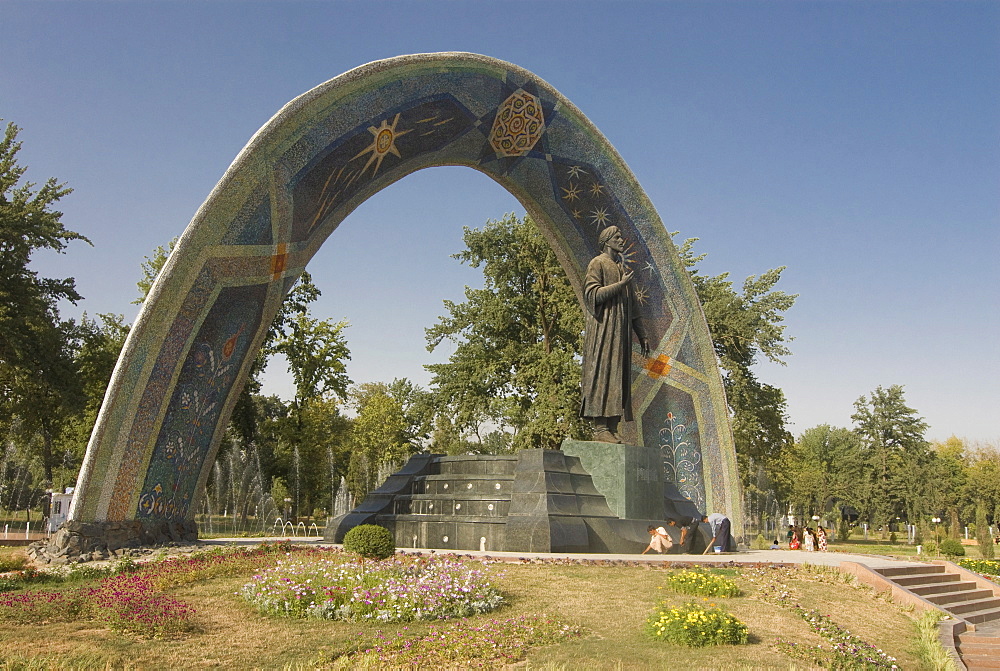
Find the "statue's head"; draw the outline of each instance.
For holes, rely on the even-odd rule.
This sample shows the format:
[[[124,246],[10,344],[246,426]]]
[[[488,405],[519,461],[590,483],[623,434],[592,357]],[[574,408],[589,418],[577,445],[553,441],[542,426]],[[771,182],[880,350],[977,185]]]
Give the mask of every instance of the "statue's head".
[[[624,241],[617,226],[608,226],[600,232],[598,239],[598,246],[601,251],[604,251],[606,246],[610,245],[613,250],[621,252],[624,246]]]

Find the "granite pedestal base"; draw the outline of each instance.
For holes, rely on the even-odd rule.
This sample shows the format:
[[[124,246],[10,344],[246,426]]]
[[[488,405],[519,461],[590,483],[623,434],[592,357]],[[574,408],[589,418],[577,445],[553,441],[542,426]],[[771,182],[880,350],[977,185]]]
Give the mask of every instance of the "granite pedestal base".
[[[657,448],[592,441],[565,440],[561,449],[564,454],[579,458],[582,466],[591,476],[598,491],[605,496],[609,506],[616,516],[623,519],[647,519],[660,520],[660,524],[668,518],[699,517],[703,514],[688,499],[681,495],[675,484],[665,476],[662,453]]]
[[[670,484],[662,482],[662,465],[648,449],[630,446],[624,457],[613,454],[624,446],[598,443],[593,450],[581,442],[570,446],[579,455],[557,450],[523,450],[514,455],[453,456],[418,454],[349,513],[330,520],[323,537],[339,544],[348,530],[361,524],[380,524],[393,532],[397,547],[526,552],[640,553],[649,542],[648,525],[663,526],[667,510],[676,515],[685,506],[669,498],[672,494],[685,501]],[[586,459],[603,474],[594,478],[582,460]],[[668,528],[675,542],[679,543],[679,528]],[[609,492],[620,512],[609,507]],[[621,477],[613,475],[614,469],[625,470]],[[689,501],[690,515],[698,514]]]

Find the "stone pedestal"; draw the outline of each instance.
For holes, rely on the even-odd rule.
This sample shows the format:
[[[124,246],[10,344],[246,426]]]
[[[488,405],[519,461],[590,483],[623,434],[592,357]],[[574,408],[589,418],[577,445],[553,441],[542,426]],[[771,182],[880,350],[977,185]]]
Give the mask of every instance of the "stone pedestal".
[[[562,450],[522,450],[514,455],[481,455],[455,456],[415,454],[405,466],[374,491],[355,510],[329,521],[324,536],[328,541],[341,542],[347,530],[361,524],[378,524],[392,531],[398,547],[520,552],[577,552],[626,554],[641,552],[649,542],[648,525],[662,526],[667,518],[698,514],[693,505],[678,492],[672,482],[663,481],[662,457],[658,449],[568,440]],[[679,539],[679,528],[667,527],[676,544]]]
[[[662,456],[658,449],[631,445],[588,441],[565,440],[562,445],[562,453],[579,458],[584,469],[591,475],[595,487],[606,499],[611,510],[621,519],[648,519],[657,520],[665,518]]]

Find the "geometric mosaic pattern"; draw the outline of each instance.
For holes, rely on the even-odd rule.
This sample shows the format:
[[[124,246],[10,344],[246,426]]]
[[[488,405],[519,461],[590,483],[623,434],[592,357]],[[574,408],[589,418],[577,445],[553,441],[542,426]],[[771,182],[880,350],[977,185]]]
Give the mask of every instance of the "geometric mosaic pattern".
[[[485,173],[515,195],[542,230],[580,296],[587,263],[598,253],[597,237],[606,226],[618,226],[629,243],[624,260],[638,279],[636,295],[645,319],[652,352],[647,359],[634,346],[632,399],[636,421],[621,426],[626,442],[659,448],[681,491],[703,510],[725,512],[741,529],[742,515],[732,438],[723,390],[706,324],[693,287],[660,218],[620,156],[588,119],[557,91],[531,73],[512,64],[474,54],[446,53],[405,56],[371,63],[341,75],[291,101],[251,139],[187,227],[131,330],[94,430],[80,474],[70,519],[93,522],[145,518],[177,521],[191,518],[232,410],[257,351],[285,295],[321,245],[353,209],[383,188],[419,168],[461,164]]]
[[[490,137],[490,144],[499,156],[522,156],[532,149],[541,137],[545,127],[541,104],[536,97],[522,90],[518,90],[505,100],[499,108],[495,118]]]

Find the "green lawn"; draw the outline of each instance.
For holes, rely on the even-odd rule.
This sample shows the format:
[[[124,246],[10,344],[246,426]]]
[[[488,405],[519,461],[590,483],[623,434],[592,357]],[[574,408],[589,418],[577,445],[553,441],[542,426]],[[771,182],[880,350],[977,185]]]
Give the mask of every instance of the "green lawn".
[[[662,598],[677,605],[693,599],[661,589],[668,569],[654,565],[539,563],[494,566],[510,604],[491,614],[468,618],[472,622],[545,613],[582,628],[583,636],[565,642],[531,649],[525,661],[530,668],[585,669],[802,668],[802,664],[774,650],[778,639],[812,646],[822,642],[792,610],[763,600],[761,588],[751,580],[747,570],[730,571],[746,594],[731,599],[716,599],[750,627],[750,641],[747,645],[697,649],[685,648],[654,641],[645,634],[644,623]],[[429,631],[429,623],[374,625],[348,622],[290,619],[260,615],[235,594],[250,574],[206,579],[170,589],[169,595],[194,607],[196,631],[171,640],[146,640],[119,634],[92,622],[52,622],[44,624],[1,623],[0,631],[0,669],[95,668],[312,668],[329,662],[340,651],[349,650],[361,637],[411,635]],[[901,669],[921,668],[913,647],[916,634],[913,615],[886,602],[866,588],[849,587],[836,573],[797,569],[782,572],[784,586],[797,604],[816,609],[899,659]]]

